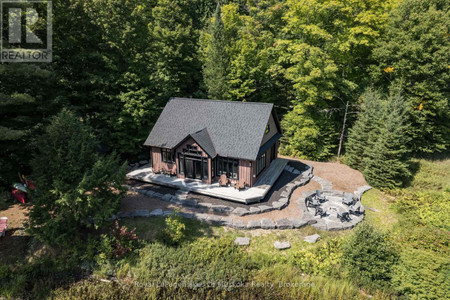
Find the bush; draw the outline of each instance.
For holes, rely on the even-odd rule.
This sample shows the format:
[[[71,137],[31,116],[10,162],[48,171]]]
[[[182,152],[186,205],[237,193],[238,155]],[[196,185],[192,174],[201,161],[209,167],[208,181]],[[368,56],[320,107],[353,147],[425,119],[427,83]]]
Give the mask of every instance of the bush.
[[[178,213],[168,216],[165,220],[165,229],[159,233],[159,239],[169,245],[178,245],[185,239],[186,235],[186,226],[182,217]]]
[[[400,263],[393,268],[392,281],[395,289],[399,292],[406,295],[412,299],[446,299],[450,292],[450,260],[448,255],[441,256],[429,251],[410,249],[403,251],[400,257]]]
[[[344,245],[343,250],[343,256],[345,265],[347,266],[350,277],[365,286],[372,288],[381,288],[389,286],[391,277],[391,269],[398,259],[398,255],[393,246],[389,240],[387,235],[378,231],[370,225],[364,223],[357,228],[355,232]]]
[[[337,275],[340,269],[342,256],[341,243],[339,239],[335,239],[331,240],[327,240],[325,243],[319,245],[311,249],[302,249],[293,253],[291,258],[289,259],[294,266],[298,266],[303,272],[312,275],[320,275],[324,276]]]

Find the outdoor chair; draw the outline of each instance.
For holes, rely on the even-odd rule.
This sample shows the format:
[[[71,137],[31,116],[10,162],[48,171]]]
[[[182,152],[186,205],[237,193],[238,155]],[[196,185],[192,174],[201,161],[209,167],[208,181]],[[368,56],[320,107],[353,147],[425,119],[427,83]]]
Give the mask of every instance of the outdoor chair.
[[[229,180],[226,175],[227,174],[222,174],[221,176],[220,174],[219,182],[219,186],[228,186],[229,182]]]
[[[321,203],[328,201],[325,199],[327,198],[325,198],[320,190],[316,190],[315,199],[317,200]]]
[[[361,209],[361,205],[359,204],[360,205],[356,204],[358,205],[354,205],[350,207],[349,212],[351,214],[356,215],[360,215],[364,214],[364,209]]]
[[[337,213],[337,217],[342,221],[340,222],[347,222],[351,221],[351,219],[348,212],[344,212],[342,213]]]
[[[234,186],[236,190],[237,189],[240,190],[245,189],[246,184],[245,181],[239,181],[237,182],[236,182]]]
[[[343,198],[342,203],[347,205],[350,206],[355,204],[355,201],[353,197],[354,196],[348,195],[347,196]]]
[[[315,207],[320,206],[320,202],[317,200],[313,198],[312,199],[308,199],[307,202],[307,206],[310,207]]]
[[[5,235],[5,233],[8,227],[8,218],[6,217],[1,217],[0,220],[0,237],[6,236]]]
[[[328,214],[322,209],[324,208],[319,207],[315,207],[315,216],[319,215],[321,218],[326,216]]]

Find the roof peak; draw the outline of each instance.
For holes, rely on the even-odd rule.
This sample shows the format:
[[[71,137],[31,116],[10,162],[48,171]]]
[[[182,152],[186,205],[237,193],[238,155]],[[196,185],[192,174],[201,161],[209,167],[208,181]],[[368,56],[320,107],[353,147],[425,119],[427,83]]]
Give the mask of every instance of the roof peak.
[[[224,103],[222,102],[228,103],[239,104],[258,105],[264,105],[273,106],[273,104],[272,103],[258,102],[237,101],[229,100],[209,99],[192,98],[174,97],[172,97],[168,100],[170,101],[175,100],[190,101],[209,102],[215,102]]]

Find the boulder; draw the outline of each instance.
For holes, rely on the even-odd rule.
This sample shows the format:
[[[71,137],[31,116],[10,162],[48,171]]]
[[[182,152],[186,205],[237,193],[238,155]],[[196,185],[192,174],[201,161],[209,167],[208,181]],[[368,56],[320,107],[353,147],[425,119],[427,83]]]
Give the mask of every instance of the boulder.
[[[249,212],[249,214],[257,214],[261,212],[260,208],[258,207],[250,207]]]
[[[240,207],[236,207],[238,208],[235,208],[232,212],[233,215],[242,216],[246,215],[248,214],[248,210],[245,209]]]
[[[275,229],[275,224],[272,220],[265,218],[263,219],[261,219],[261,228],[264,229]]]
[[[163,214],[163,213],[162,209],[157,209],[153,210],[151,213],[150,211],[150,216],[162,216]]]
[[[292,229],[293,227],[293,225],[291,221],[285,218],[284,219],[280,219],[276,220],[276,227],[279,229]]]
[[[273,207],[265,205],[262,205],[257,207],[259,208],[261,213],[262,213],[270,211],[274,210],[273,209]]]
[[[235,245],[241,246],[245,246],[250,244],[250,238],[246,237],[237,237],[234,242]]]
[[[281,241],[277,241],[274,243],[274,247],[279,250],[289,249],[291,247],[290,242],[286,241],[282,242]]]
[[[248,221],[247,226],[248,229],[254,229],[261,228],[261,221],[259,220],[250,220],[252,221]]]
[[[320,235],[316,234],[311,235],[307,236],[304,238],[304,242],[305,241],[309,243],[315,243],[321,238]]]

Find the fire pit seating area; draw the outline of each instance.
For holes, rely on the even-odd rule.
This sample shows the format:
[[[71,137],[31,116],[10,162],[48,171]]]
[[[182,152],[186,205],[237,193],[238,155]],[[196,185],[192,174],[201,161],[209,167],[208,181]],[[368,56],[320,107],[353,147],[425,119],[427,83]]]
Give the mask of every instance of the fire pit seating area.
[[[363,219],[364,211],[364,207],[361,205],[360,198],[351,193],[333,190],[329,191],[316,190],[304,194],[304,213],[309,215],[318,221],[312,226],[327,230],[339,230],[351,228],[353,227]]]

